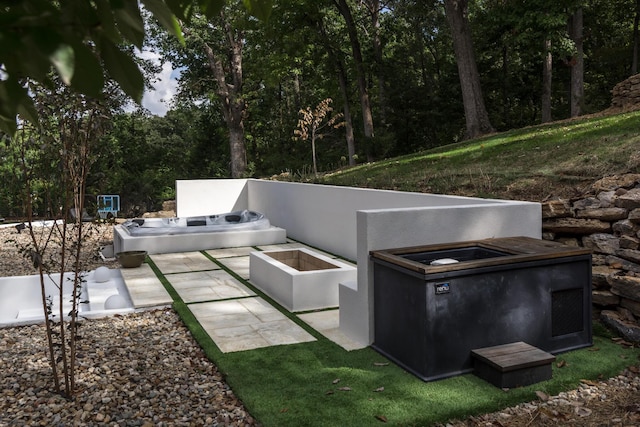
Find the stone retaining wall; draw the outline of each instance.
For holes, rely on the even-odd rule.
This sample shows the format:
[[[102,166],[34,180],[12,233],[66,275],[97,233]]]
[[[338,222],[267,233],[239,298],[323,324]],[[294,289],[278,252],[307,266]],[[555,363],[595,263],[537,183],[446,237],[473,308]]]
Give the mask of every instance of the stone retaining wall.
[[[619,332],[629,340],[640,342],[640,174],[625,174],[625,175],[606,177],[593,184],[581,198],[569,200],[553,200],[543,203],[543,239],[559,241],[565,244],[585,247],[593,250],[593,278],[592,283],[594,312],[599,315],[603,322]]]
[[[617,84],[612,91],[612,100],[611,109],[619,111],[628,111],[640,108],[640,74],[636,74]]]

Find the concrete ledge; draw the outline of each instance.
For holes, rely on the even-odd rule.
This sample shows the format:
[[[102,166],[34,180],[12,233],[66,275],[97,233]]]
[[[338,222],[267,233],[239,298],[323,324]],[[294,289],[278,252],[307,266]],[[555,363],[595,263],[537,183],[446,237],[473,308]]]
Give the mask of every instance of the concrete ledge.
[[[365,306],[358,304],[358,284],[356,280],[352,281],[341,282],[339,285],[339,299],[340,303],[339,318],[339,328],[341,332],[355,343],[351,349],[364,348],[368,346],[369,342],[362,340],[355,341],[359,336],[359,332],[365,327],[369,317]]]

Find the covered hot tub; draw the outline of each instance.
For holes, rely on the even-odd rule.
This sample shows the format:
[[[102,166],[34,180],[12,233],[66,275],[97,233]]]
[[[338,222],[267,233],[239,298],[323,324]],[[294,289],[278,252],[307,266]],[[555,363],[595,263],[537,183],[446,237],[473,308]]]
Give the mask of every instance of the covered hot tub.
[[[592,345],[591,318],[591,254],[589,250],[526,237],[512,237],[375,251],[371,251],[374,273],[374,318],[375,330],[373,347],[425,381],[431,381],[473,371],[470,350],[521,341],[551,353],[558,353]]]

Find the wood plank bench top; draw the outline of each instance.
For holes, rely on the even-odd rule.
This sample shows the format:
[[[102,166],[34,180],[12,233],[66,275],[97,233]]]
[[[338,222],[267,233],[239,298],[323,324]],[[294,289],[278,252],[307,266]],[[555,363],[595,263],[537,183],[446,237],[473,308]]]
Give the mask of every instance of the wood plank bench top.
[[[521,369],[549,364],[555,360],[555,356],[540,349],[523,342],[516,342],[508,344],[471,350],[471,356],[486,363],[501,372],[507,372]]]

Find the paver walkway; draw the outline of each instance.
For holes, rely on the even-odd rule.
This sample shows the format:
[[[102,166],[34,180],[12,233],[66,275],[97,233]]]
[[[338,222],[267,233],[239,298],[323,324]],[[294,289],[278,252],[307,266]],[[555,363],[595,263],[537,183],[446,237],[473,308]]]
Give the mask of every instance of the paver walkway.
[[[312,335],[262,298],[236,277],[249,281],[249,253],[257,249],[250,247],[209,250],[205,253],[234,273],[237,277],[222,269],[220,265],[201,252],[192,252],[150,255],[151,259],[169,282],[222,352],[244,351],[268,346],[301,343],[316,340]],[[135,307],[170,304],[172,300],[162,284],[148,264],[144,264],[138,268],[121,270]],[[348,350],[359,348],[339,331],[339,311],[334,309],[297,315],[300,319],[319,332]],[[259,247],[263,250],[291,249],[308,246],[298,243]]]
[[[140,308],[172,304],[173,300],[148,264],[143,264],[137,268],[122,268],[121,272],[126,285],[135,308]]]

